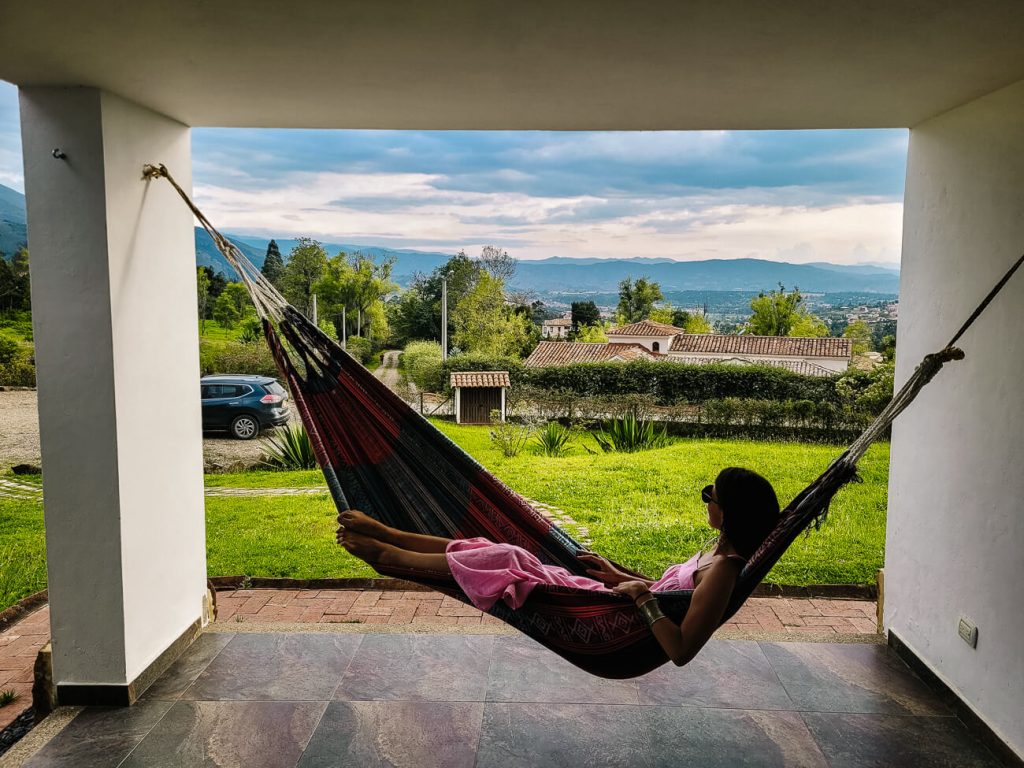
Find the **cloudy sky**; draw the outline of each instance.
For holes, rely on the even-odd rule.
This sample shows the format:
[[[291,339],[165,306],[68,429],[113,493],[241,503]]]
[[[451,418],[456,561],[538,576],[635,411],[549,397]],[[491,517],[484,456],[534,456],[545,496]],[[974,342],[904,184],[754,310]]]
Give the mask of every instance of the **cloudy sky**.
[[[453,252],[463,247],[472,254],[485,244],[499,245],[518,258],[639,256],[696,259],[753,257],[794,262],[899,263],[907,132],[903,130],[736,132],[502,132],[195,129],[193,133],[194,192],[197,202],[220,229],[236,233],[285,238],[311,235],[324,241]],[[0,183],[24,191],[16,89],[0,81]]]

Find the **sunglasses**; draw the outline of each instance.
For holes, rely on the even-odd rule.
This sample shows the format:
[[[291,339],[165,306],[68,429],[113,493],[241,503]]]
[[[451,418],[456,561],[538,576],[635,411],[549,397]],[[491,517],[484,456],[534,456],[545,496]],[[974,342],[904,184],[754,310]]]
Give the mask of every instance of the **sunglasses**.
[[[717,503],[717,500],[713,496],[714,484],[710,484],[701,489],[701,498],[704,503]]]

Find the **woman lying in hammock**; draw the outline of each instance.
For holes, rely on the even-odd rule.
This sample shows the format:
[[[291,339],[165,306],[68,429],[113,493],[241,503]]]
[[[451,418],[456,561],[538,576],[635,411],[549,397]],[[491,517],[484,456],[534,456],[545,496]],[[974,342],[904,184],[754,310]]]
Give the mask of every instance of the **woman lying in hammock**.
[[[494,543],[482,538],[449,539],[396,530],[352,509],[339,514],[338,544],[367,563],[449,573],[477,608],[486,612],[501,598],[513,609],[520,607],[537,584],[551,584],[597,591],[612,591],[632,598],[667,655],[677,666],[689,662],[710,638],[722,619],[742,567],[776,525],[780,511],[776,495],[769,482],[750,470],[733,467],[722,470],[713,484],[702,489],[710,526],[721,532],[714,547],[709,552],[699,552],[684,563],[671,566],[658,581],[644,580],[617,570],[607,559],[587,552],[579,555],[592,578],[576,575],[563,568],[544,564],[530,552],[510,544]],[[664,619],[652,592],[693,589],[691,604],[680,627]]]

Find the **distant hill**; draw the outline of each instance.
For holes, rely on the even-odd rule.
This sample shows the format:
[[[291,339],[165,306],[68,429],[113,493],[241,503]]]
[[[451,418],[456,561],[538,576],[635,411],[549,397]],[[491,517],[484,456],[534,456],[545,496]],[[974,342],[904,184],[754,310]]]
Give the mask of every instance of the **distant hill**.
[[[620,281],[627,277],[646,277],[659,283],[664,291],[759,291],[774,288],[780,283],[810,293],[833,293],[844,292],[898,294],[899,270],[881,265],[794,264],[757,259],[678,261],[660,258],[636,257],[612,259],[552,257],[540,260],[520,261],[512,287],[541,293],[560,292],[616,292]],[[378,260],[390,257],[396,259],[392,277],[402,286],[408,285],[415,273],[428,273],[448,260],[451,254],[445,253],[339,243],[323,243],[329,254],[362,252]],[[24,195],[0,184],[0,251],[12,254],[27,241]],[[233,272],[203,229],[195,228],[196,263],[231,276]],[[269,239],[225,233],[256,266],[262,266]],[[298,240],[281,237],[277,241],[285,260]]]
[[[22,247],[27,245],[27,235],[25,198],[22,194],[4,185],[0,185],[0,251],[10,257]]]

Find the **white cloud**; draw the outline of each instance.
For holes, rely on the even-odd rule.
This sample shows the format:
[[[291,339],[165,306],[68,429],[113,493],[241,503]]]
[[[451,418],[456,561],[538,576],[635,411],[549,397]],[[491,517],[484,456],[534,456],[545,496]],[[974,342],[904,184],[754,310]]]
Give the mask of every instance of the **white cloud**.
[[[257,191],[197,184],[197,201],[222,230],[269,236],[311,236],[325,241],[397,242],[413,247],[453,250],[491,243],[503,246],[519,258],[540,258],[556,255],[603,257],[642,256],[688,259],[755,257],[798,262],[821,261],[852,263],[864,261],[899,263],[902,204],[871,199],[853,200],[821,207],[757,204],[753,195],[725,191],[690,197],[617,199],[611,204],[597,196],[545,197],[523,193],[438,190],[434,185],[446,179],[441,174],[383,174],[293,173],[282,177],[282,186]],[[607,206],[608,217],[587,213]],[[617,209],[630,212],[616,216]]]

